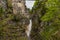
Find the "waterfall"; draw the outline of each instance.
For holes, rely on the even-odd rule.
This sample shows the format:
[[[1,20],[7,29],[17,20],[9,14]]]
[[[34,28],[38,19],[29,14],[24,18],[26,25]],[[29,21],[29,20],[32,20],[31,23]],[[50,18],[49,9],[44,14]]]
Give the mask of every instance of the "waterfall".
[[[30,34],[32,27],[32,20],[30,18],[29,22],[30,22],[28,26],[27,27],[26,33],[28,38],[28,40],[30,40]]]

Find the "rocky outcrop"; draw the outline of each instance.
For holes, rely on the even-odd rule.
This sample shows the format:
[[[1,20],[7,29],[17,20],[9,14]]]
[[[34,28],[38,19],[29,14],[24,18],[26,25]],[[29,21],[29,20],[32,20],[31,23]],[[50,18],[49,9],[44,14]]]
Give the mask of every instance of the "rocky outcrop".
[[[0,40],[27,40],[27,37],[25,31],[27,29],[27,26],[29,25],[29,12],[27,10],[26,6],[25,6],[25,0],[0,0],[1,3],[0,3],[0,5],[2,5],[3,9],[6,9],[5,13],[6,12],[6,14],[4,13],[2,15],[4,15],[5,14],[5,16],[3,17],[3,19],[0,21],[0,26],[1,26],[0,35],[2,35],[0,36]],[[3,25],[1,23],[3,23]],[[4,4],[4,3],[6,3]],[[4,18],[5,17],[5,19]],[[3,1],[3,2],[2,1]],[[2,5],[3,4],[3,5]],[[2,18],[2,17],[1,17]]]

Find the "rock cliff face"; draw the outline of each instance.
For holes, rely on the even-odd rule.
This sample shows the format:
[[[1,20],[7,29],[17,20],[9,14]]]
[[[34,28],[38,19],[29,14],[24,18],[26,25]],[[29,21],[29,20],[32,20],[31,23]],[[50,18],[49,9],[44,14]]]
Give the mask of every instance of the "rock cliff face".
[[[28,12],[26,9],[27,9],[25,4],[25,0],[12,0],[13,12],[15,14],[21,14],[22,16],[29,17]]]
[[[26,34],[25,31],[27,29],[27,26],[29,25],[29,12],[27,10],[26,6],[25,6],[25,0],[0,0],[0,4],[2,6],[3,9],[6,9],[5,12],[3,12],[2,16],[0,18],[2,18],[2,16],[3,16],[3,19],[0,20],[0,23],[2,23],[2,24],[0,24],[1,27],[2,29],[0,30],[0,34],[1,36],[0,36],[0,40],[27,40]],[[5,12],[7,13],[5,14]],[[2,4],[4,4],[2,5]],[[4,16],[3,15],[4,15]]]

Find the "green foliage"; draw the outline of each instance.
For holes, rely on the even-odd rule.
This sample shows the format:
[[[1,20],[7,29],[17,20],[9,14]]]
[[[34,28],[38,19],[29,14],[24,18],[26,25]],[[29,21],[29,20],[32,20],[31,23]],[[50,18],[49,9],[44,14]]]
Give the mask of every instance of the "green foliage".
[[[56,0],[54,1],[49,0],[46,2],[46,6],[48,9],[46,13],[42,18],[43,21],[48,21],[55,18],[55,17],[59,15],[58,11],[59,11],[60,8],[59,7],[57,4],[57,2],[60,3],[57,1]]]
[[[40,36],[42,39],[40,40],[56,40],[60,40],[59,38],[60,38],[60,36],[58,37],[56,34],[60,35],[59,33],[57,32],[60,32],[60,4],[59,0],[46,0],[42,1],[36,0],[36,1],[33,8],[32,9],[32,14],[35,14],[33,13],[38,14],[39,17],[38,22],[40,22],[40,24],[36,24],[39,25],[40,25],[37,29],[40,28],[41,27],[41,21],[42,22],[43,22],[42,26],[43,28],[44,29],[40,30],[42,29],[39,29],[39,31],[41,30],[42,31],[41,32],[37,32],[39,33],[38,34],[40,33]],[[36,36],[37,36],[37,35],[36,34]],[[52,36],[53,36],[53,37],[52,38]],[[54,36],[55,36],[55,37],[54,38]],[[56,39],[56,38],[57,38],[58,39]]]
[[[33,23],[32,23],[33,25],[32,25],[31,38],[32,38],[32,40],[60,40],[60,1],[59,0],[35,0],[35,2],[33,7],[31,11],[28,8],[29,11],[32,14],[32,18],[33,20],[32,20]],[[12,40],[27,40],[27,38],[25,36],[19,36],[19,35],[23,35],[23,33],[25,34],[25,30],[26,28],[25,28],[25,24],[22,23],[29,19],[26,18],[26,17],[23,17],[22,15],[19,14],[14,15],[12,11],[12,4],[11,4],[11,0],[7,0],[7,4],[6,5],[7,5],[7,9],[4,9],[2,6],[0,6],[0,37],[2,37],[3,39],[4,40],[4,39],[6,36],[11,36],[12,37]],[[17,37],[18,35],[19,37]],[[2,40],[1,38],[0,40]],[[25,19],[27,19],[25,20]],[[13,38],[13,37],[15,37]],[[9,38],[7,40],[8,40]],[[42,25],[42,26],[41,26]],[[17,31],[18,30],[18,31]],[[5,40],[6,40],[6,39]]]
[[[0,5],[0,17],[5,11]]]
[[[55,39],[53,38],[51,39],[51,36],[57,32],[58,30],[59,32],[60,26],[60,21],[59,17],[56,16],[60,15],[59,9],[60,11],[59,4],[60,6],[59,0],[49,0],[46,2],[46,6],[48,9],[46,13],[41,19],[43,21],[47,22],[52,21],[50,27],[49,25],[45,27],[44,31],[40,34],[44,36],[42,37],[46,37],[45,38],[44,40],[50,40]],[[57,5],[57,3],[58,3],[58,4]],[[50,24],[50,23],[49,22],[49,24]],[[57,35],[57,37],[58,37],[58,36]],[[57,40],[57,39],[56,38],[56,40]]]

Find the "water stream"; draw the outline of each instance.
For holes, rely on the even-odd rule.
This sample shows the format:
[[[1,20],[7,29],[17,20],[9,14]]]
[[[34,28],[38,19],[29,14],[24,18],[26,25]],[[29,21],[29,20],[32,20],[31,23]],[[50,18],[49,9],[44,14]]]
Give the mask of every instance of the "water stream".
[[[29,22],[30,22],[28,26],[27,27],[26,33],[28,38],[28,40],[30,40],[30,34],[32,27],[32,20],[30,18]]]
[[[30,18],[29,22],[30,22],[28,26],[27,27],[26,33],[28,38],[28,40],[30,40],[30,35],[32,27],[32,20]],[[33,6],[35,1],[28,1],[26,0],[26,4],[25,4],[27,8],[32,9]]]

